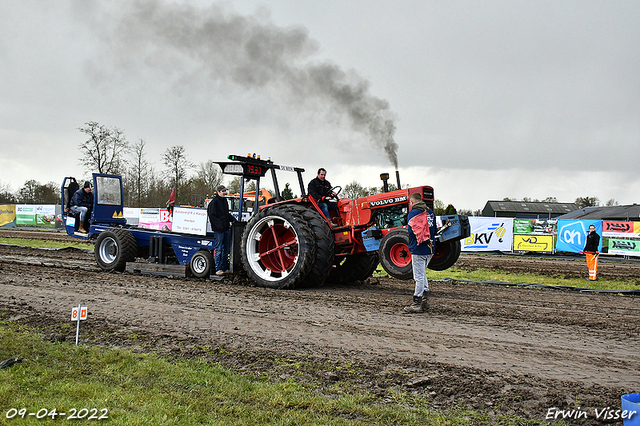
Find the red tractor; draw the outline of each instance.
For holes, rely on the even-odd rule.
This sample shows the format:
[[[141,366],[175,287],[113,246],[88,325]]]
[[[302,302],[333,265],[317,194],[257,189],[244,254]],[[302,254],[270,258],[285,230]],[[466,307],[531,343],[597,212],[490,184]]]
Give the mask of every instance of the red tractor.
[[[271,172],[276,197],[259,207],[256,199],[254,214],[248,222],[235,222],[233,228],[232,271],[244,270],[259,285],[275,288],[294,288],[298,286],[319,286],[326,282],[346,282],[364,280],[371,276],[379,264],[393,277],[406,280],[412,278],[411,256],[408,249],[408,232],[406,228],[409,195],[418,192],[429,207],[433,209],[434,198],[432,186],[422,186],[386,192],[356,199],[336,199],[337,211],[330,211],[331,217],[324,216],[315,199],[306,194],[301,168],[276,165],[271,161],[249,156],[230,155],[227,162],[218,162],[224,173],[241,176],[241,193],[243,193],[245,180],[252,179],[256,180],[256,194],[259,190],[260,178]],[[449,268],[457,261],[461,249],[460,240],[469,236],[470,230],[467,216],[450,215],[441,217],[442,223],[435,240],[435,253],[429,265],[429,269],[442,270]],[[282,200],[276,174],[277,170],[297,173],[301,197],[289,200]],[[332,189],[339,195],[341,187]]]

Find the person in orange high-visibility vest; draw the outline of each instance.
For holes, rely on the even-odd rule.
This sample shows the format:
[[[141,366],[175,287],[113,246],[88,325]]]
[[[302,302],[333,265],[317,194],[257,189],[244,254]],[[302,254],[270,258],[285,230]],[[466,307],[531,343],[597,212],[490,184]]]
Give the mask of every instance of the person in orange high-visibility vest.
[[[589,225],[589,234],[587,235],[586,242],[584,249],[586,256],[587,263],[589,274],[588,281],[593,281],[597,280],[597,270],[599,253],[598,252],[600,237],[596,232],[594,225]]]

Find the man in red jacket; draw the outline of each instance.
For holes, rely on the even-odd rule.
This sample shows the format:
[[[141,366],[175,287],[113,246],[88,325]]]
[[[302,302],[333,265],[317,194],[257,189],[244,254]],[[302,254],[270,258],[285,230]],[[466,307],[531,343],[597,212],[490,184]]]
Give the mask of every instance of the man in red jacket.
[[[409,199],[409,212],[407,218],[409,237],[408,247],[412,257],[413,274],[415,282],[415,287],[412,304],[403,310],[408,313],[419,313],[429,309],[429,294],[428,281],[426,275],[426,269],[433,255],[434,246],[436,231],[436,218],[434,213],[426,204],[419,193],[412,193]]]

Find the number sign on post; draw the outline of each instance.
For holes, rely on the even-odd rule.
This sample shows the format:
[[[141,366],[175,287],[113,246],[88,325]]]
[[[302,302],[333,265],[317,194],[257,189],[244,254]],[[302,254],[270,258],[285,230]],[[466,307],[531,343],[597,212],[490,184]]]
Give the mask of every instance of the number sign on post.
[[[76,345],[78,345],[79,331],[79,325],[81,320],[86,320],[88,312],[87,307],[83,307],[80,303],[77,307],[73,307],[72,310],[71,316],[71,320],[77,322],[76,339]]]

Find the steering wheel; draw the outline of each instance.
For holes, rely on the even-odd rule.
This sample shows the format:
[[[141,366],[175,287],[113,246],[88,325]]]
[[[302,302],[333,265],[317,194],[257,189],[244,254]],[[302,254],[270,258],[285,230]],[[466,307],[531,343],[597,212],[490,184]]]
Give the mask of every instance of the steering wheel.
[[[335,186],[330,189],[330,193],[335,193],[335,196],[329,198],[335,198],[333,199],[338,200],[338,196],[342,190],[342,187],[340,186]]]

